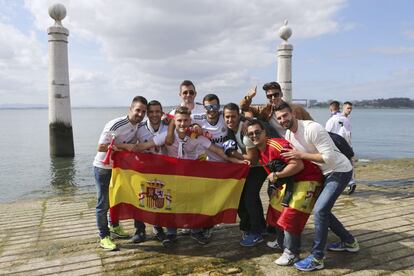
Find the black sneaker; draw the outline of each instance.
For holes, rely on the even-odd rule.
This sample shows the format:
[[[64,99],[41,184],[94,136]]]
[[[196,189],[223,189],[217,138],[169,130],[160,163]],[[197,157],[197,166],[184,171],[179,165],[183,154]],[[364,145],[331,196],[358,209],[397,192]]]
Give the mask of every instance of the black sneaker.
[[[154,239],[159,241],[162,242],[166,237],[165,232],[161,229],[159,230],[153,231],[155,232],[154,235]]]
[[[191,238],[197,241],[199,244],[204,245],[208,244],[209,242],[208,238],[205,237],[203,233],[204,232],[200,232],[196,233],[191,233]]]
[[[142,232],[137,232],[139,233],[134,233],[136,234],[132,237],[131,241],[134,243],[140,243],[146,241],[146,234]]]
[[[173,245],[177,240],[177,236],[175,235],[166,235],[166,238],[162,241],[162,245],[167,248],[171,248]]]

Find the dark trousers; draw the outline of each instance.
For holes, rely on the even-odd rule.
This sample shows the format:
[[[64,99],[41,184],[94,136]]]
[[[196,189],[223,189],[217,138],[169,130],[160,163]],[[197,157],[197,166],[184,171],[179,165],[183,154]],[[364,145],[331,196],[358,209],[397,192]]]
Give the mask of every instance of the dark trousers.
[[[250,169],[242,192],[238,210],[238,214],[240,218],[240,225],[239,223],[240,230],[258,234],[262,232],[266,227],[266,223],[264,217],[263,206],[260,197],[260,191],[263,184],[267,176],[266,172],[262,166],[250,167]]]

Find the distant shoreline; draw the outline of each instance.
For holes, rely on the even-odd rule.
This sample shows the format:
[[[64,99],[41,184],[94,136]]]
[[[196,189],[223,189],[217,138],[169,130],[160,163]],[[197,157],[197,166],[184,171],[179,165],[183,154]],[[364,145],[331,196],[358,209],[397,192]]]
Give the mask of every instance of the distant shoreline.
[[[29,110],[48,109],[48,106],[5,106],[7,107],[0,106],[0,110]],[[121,108],[128,108],[128,106],[73,106],[72,109],[97,109],[106,108],[110,109]],[[388,107],[366,106],[354,106],[354,109],[414,109],[414,107]],[[328,107],[318,107],[314,106],[312,107],[305,107],[308,109],[324,109]],[[165,109],[171,108],[171,109],[175,106],[166,106]],[[253,104],[256,105],[263,105],[261,104]]]

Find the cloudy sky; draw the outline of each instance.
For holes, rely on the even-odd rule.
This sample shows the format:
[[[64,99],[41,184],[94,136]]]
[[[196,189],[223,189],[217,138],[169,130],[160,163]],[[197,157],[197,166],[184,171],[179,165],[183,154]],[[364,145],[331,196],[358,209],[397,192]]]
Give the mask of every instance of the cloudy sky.
[[[259,86],[256,102],[266,101],[261,88],[264,83],[276,79],[276,50],[281,41],[277,31],[287,18],[294,33],[289,41],[293,44],[293,98],[349,100],[397,97],[414,98],[414,22],[412,14],[414,2],[409,0],[382,1],[378,0],[176,0],[121,0],[59,0],[66,6],[67,15],[62,24],[71,31],[68,42],[71,98],[72,106],[127,106],[134,95],[142,95],[150,99],[157,99],[167,106],[178,103],[178,86],[183,79],[190,79],[195,82],[199,94],[198,99],[208,93],[217,93],[224,103],[232,101],[237,102],[254,85]],[[48,6],[57,1],[41,0],[0,0],[0,104],[47,104],[48,66],[48,46],[46,29],[55,22],[48,16]]]

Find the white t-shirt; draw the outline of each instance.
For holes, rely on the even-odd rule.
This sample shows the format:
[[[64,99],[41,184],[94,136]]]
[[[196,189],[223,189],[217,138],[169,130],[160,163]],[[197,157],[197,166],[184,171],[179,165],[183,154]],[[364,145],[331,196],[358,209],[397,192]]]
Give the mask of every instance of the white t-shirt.
[[[131,124],[127,116],[124,116],[110,121],[106,124],[101,134],[99,139],[98,144],[110,144],[112,139],[112,132],[115,136],[115,144],[133,144],[137,142],[137,130],[140,124]],[[95,157],[93,164],[96,167],[107,169],[112,169],[113,164],[112,159],[108,165],[104,165],[102,162],[105,158],[107,152],[98,152]]]
[[[167,152],[168,156],[183,159],[197,160],[199,156],[211,146],[210,140],[202,136],[201,136],[196,139],[192,139],[187,136],[183,139],[180,139],[176,131],[173,133],[175,134],[174,141],[172,145],[165,145]],[[162,134],[155,136],[153,140],[156,146],[160,146],[164,145],[167,134],[167,132],[162,133]]]
[[[156,136],[161,134],[168,131],[168,125],[164,125],[162,121],[157,131],[154,130],[149,120],[147,120],[147,121],[140,125],[137,132],[137,137],[139,142],[141,143],[145,142],[150,141]],[[158,146],[145,151],[146,152],[157,154],[167,154],[167,152],[164,146],[160,147]]]
[[[192,121],[200,125],[204,132],[210,133],[211,137],[210,141],[217,146],[221,147],[224,142],[228,139],[228,130],[223,117],[220,112],[219,118],[216,124],[212,125],[208,122],[205,114],[201,115],[191,115]],[[223,158],[214,153],[210,151],[207,151],[208,160],[211,161],[226,162]]]
[[[337,148],[327,132],[321,125],[313,121],[307,120],[298,120],[298,128],[295,134],[289,130],[286,131],[285,139],[289,141],[297,150],[309,153],[321,153],[325,163],[321,163],[313,162],[320,167],[324,175],[326,175],[332,172],[347,172],[353,170],[350,162]]]
[[[191,114],[194,115],[198,115],[205,114],[206,111],[203,105],[203,104],[196,102],[195,103],[194,107],[191,111]],[[176,108],[175,108],[168,114],[175,115],[175,112]],[[184,105],[179,105],[182,106]]]
[[[351,145],[351,127],[349,119],[346,117],[341,113],[337,112],[330,117],[326,123],[325,128],[327,131],[335,133],[341,136]]]

